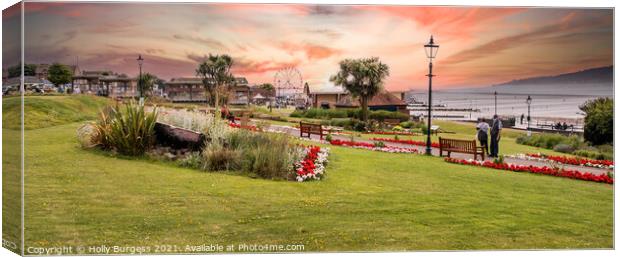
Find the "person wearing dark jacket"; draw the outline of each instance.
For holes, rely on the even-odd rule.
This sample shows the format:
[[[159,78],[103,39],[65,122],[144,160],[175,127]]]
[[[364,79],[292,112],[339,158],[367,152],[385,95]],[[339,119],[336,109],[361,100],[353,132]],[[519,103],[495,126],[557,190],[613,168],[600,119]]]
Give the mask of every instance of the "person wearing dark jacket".
[[[497,115],[494,115],[493,118],[493,123],[492,121],[490,136],[491,136],[490,153],[489,157],[498,157],[499,147],[499,141],[501,137],[502,122],[501,121]]]

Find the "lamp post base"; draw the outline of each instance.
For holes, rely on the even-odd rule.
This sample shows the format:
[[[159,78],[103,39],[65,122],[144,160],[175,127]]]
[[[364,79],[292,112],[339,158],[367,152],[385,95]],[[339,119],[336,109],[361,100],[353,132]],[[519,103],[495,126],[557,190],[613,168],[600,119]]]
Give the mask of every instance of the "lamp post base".
[[[430,148],[426,148],[425,154],[428,155],[432,155],[432,149]]]

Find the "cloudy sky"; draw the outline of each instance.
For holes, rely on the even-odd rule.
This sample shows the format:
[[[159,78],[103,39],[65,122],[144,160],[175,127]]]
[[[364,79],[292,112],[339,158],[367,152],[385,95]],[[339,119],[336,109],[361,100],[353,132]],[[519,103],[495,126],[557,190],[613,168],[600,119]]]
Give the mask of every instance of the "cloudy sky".
[[[339,59],[377,56],[390,67],[390,75],[385,85],[389,90],[418,89],[426,87],[428,66],[423,47],[432,33],[440,47],[434,71],[439,75],[433,82],[438,88],[484,86],[525,77],[570,72],[593,67],[613,65],[613,13],[611,9],[515,8],[376,6],[212,4],[102,3],[25,3],[25,19],[26,63],[64,62],[72,65],[78,56],[81,70],[106,69],[134,75],[139,71],[135,59],[141,53],[145,59],[144,70],[165,79],[194,75],[197,64],[207,53],[228,54],[235,58],[234,75],[247,77],[251,83],[272,82],[275,72],[286,67],[295,66],[312,87],[325,87],[329,76],[337,72]],[[5,23],[19,17],[15,12],[5,11],[2,16]]]

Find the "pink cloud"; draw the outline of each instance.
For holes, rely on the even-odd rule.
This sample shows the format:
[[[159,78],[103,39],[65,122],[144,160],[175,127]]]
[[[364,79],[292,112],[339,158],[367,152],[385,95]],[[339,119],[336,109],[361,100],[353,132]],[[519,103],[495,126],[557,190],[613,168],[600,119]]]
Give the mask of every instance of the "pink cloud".
[[[324,46],[313,44],[306,43],[302,44],[297,44],[286,42],[282,42],[280,45],[281,48],[288,52],[292,55],[296,52],[303,52],[309,60],[316,60],[325,59],[330,57],[339,55],[341,52],[340,50]]]

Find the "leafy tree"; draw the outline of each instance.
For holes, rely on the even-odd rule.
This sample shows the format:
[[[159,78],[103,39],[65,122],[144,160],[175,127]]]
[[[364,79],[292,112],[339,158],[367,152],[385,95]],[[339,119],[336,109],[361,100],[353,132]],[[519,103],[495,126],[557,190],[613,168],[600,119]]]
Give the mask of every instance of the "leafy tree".
[[[159,80],[155,75],[148,73],[144,73],[139,79],[139,87],[138,89],[142,96],[143,95],[151,95],[154,86],[158,81]]]
[[[199,65],[196,71],[196,74],[201,77],[204,88],[207,95],[213,96],[213,106],[215,107],[216,111],[219,110],[220,96],[221,91],[229,89],[234,83],[234,77],[230,70],[232,66],[233,62],[232,58],[228,55],[215,55],[209,54],[208,58]]]
[[[73,73],[73,72],[68,66],[61,64],[57,63],[53,63],[48,69],[48,80],[53,83],[57,88],[61,85],[66,84],[72,81]]]
[[[273,91],[275,90],[275,86],[274,88],[273,84],[269,83],[264,83],[260,85],[259,88],[269,91]]]
[[[586,115],[585,117],[584,134],[584,139],[595,145],[599,145],[607,143],[613,143],[613,114],[614,110],[613,103],[613,99],[609,98],[598,98],[593,100],[589,100],[579,107]]]
[[[7,71],[8,71],[8,77],[11,78],[16,77],[20,77],[21,75],[21,62],[20,64],[13,66],[9,67]],[[24,76],[35,76],[36,74],[36,70],[37,66],[34,64],[25,64],[24,67]]]
[[[347,59],[343,60],[339,63],[340,67],[340,71],[329,79],[337,85],[342,86],[350,93],[352,97],[358,97],[362,110],[362,120],[365,122],[368,118],[368,103],[370,99],[379,93],[382,89],[384,79],[389,75],[389,67],[381,62],[376,56],[371,58],[353,59]]]

